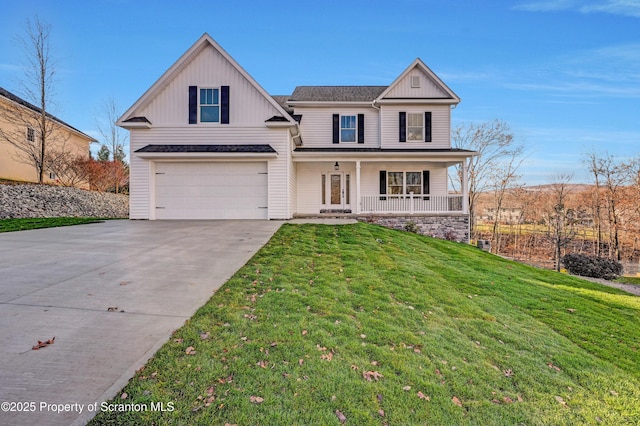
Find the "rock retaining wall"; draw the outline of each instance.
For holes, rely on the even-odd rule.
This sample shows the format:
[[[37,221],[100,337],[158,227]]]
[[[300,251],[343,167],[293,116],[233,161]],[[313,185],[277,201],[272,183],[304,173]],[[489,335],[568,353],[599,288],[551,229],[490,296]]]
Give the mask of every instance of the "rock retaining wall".
[[[45,185],[25,184],[0,185],[0,219],[13,218],[58,217],[89,217],[112,218],[126,218],[129,214],[129,197],[125,195],[108,193],[103,193],[75,188]]]
[[[469,215],[460,214],[458,215],[422,215],[390,216],[378,215],[358,217],[358,220],[379,225],[398,230],[406,230],[442,239],[468,243],[470,238],[469,229]]]

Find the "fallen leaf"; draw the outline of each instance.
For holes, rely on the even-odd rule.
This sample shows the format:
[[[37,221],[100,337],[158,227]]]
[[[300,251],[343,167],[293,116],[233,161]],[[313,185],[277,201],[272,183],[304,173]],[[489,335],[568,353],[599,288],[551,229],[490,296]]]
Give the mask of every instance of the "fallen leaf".
[[[316,346],[319,351],[325,351],[328,349],[325,347],[321,347],[318,343]]]
[[[382,394],[378,394],[377,397],[378,402],[382,403],[383,399],[383,395]]]
[[[578,310],[571,308],[567,308],[567,311],[570,313],[574,313]]]
[[[321,359],[329,361],[331,361],[333,356],[333,352],[328,352],[327,354],[323,354],[321,357]]]
[[[204,340],[208,339],[210,337],[210,333],[208,332],[204,333],[201,333],[200,336],[201,339]]]
[[[259,362],[256,365],[260,366],[261,368],[266,369],[269,363],[268,361],[264,360]]]
[[[378,409],[378,413],[381,417],[385,417],[385,413],[384,410],[380,409],[379,411]]]
[[[514,374],[512,370],[513,369],[508,369],[504,371],[503,372],[506,377],[512,377]]]
[[[302,333],[302,335],[307,335],[308,331],[307,333],[307,330],[303,330]]]
[[[352,364],[351,367],[351,369],[355,371],[359,370],[359,367],[354,364]]]
[[[302,366],[304,362],[304,361],[303,359],[299,359],[298,363],[300,367],[301,366]]]
[[[129,395],[125,392],[123,392],[120,397],[122,399],[126,399],[128,396]]]
[[[556,371],[560,372],[561,370],[560,368],[554,365],[550,362],[547,363],[547,364],[549,368],[555,369]]]
[[[610,393],[614,396],[618,396],[618,393],[616,391],[610,390]]]
[[[177,343],[182,343],[183,341],[183,339],[182,338],[181,338],[174,339],[174,342]]]
[[[457,406],[462,407],[462,403],[459,398],[458,398],[455,396],[452,397],[452,402],[457,405]]]
[[[411,388],[411,386],[405,386],[401,389],[404,391],[409,391]]]
[[[373,380],[378,381],[380,377],[381,379],[383,376],[382,374],[376,371],[365,371],[367,372],[363,372],[363,376],[366,380],[371,382]]]
[[[345,423],[347,419],[344,415],[343,413],[342,413],[338,410],[337,409],[335,413],[341,423],[343,424]]]
[[[193,346],[189,346],[190,347],[186,348],[186,349],[185,353],[188,355],[195,355],[196,353],[196,351],[194,347]]]
[[[265,401],[264,400],[262,397],[256,396],[251,396],[250,398],[250,402],[256,404],[260,404]]]
[[[45,347],[54,343],[55,341],[55,335],[53,338],[49,339],[46,341],[38,341],[37,345],[32,346],[32,350],[38,350],[41,348]]]
[[[428,401],[430,401],[430,397],[424,394],[420,391],[418,391],[417,394],[417,396],[421,399]]]
[[[366,336],[365,334],[361,334],[360,336],[363,340],[364,338],[365,340]]]
[[[506,396],[502,398],[505,403],[513,403],[513,401],[510,397]]]
[[[567,405],[567,404],[563,399],[563,398],[559,396],[555,396],[555,398],[562,406],[566,407]]]

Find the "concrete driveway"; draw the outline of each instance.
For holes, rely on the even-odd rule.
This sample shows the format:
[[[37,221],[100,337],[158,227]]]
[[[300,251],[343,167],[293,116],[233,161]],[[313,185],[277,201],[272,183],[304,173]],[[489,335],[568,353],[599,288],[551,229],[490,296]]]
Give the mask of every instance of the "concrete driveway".
[[[0,424],[39,424],[56,425],[83,424],[95,414],[88,405],[101,402],[115,395],[156,350],[229,278],[263,246],[280,226],[281,222],[255,221],[121,221],[0,234],[0,403]],[[44,341],[55,336],[55,343],[38,350],[31,350],[38,340]]]

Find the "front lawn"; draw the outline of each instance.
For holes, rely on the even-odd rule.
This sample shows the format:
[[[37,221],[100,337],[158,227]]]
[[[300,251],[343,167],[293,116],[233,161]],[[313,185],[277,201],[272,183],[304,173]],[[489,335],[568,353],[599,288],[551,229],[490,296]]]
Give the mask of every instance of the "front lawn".
[[[101,222],[103,219],[92,218],[64,217],[55,217],[53,218],[29,218],[7,219],[0,219],[0,232],[8,232],[44,228],[66,226]]]
[[[511,262],[472,247],[365,224],[337,226],[284,224],[277,234],[188,321],[110,403],[114,411],[100,413],[91,424],[310,425],[509,425],[640,424],[640,298],[584,280]],[[147,408],[133,412],[130,407]]]

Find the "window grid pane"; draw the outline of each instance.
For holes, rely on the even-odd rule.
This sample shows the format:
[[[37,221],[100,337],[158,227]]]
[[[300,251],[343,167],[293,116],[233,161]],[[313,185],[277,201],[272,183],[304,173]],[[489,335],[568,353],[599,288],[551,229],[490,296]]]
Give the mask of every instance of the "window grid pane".
[[[341,116],[341,142],[356,142],[356,116]]]
[[[407,116],[407,141],[423,141],[424,115],[420,113],[408,113]]]

